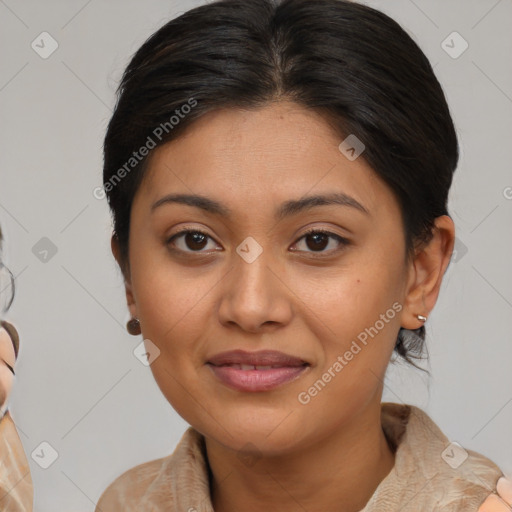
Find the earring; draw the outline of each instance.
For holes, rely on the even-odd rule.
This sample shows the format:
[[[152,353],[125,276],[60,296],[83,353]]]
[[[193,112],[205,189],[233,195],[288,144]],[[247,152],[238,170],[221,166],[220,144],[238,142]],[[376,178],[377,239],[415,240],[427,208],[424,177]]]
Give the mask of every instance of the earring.
[[[427,319],[427,317],[422,315],[417,315],[418,320],[423,321],[421,322],[425,322]]]
[[[141,331],[139,319],[135,318],[131,318],[127,323],[126,326],[128,333],[135,336],[141,334]]]

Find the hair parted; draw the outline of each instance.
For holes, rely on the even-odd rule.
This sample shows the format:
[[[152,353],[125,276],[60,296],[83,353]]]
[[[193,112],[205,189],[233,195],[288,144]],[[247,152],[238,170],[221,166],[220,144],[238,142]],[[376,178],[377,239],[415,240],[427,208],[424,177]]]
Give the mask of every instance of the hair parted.
[[[390,187],[401,207],[407,258],[412,256],[416,247],[430,240],[437,216],[447,215],[448,194],[459,156],[456,132],[443,91],[426,56],[410,36],[393,19],[376,9],[347,0],[216,0],[190,10],[171,20],[149,37],[133,56],[125,70],[117,91],[116,105],[105,136],[103,178],[105,191],[113,216],[114,234],[120,249],[122,270],[129,269],[128,242],[132,200],[147,170],[151,149],[177,138],[205,113],[222,108],[256,109],[281,100],[288,100],[319,113],[339,133],[340,141],[352,133],[365,144],[364,158],[380,178]],[[424,326],[412,331],[401,329],[394,351],[415,366],[410,357],[420,358],[425,339],[425,330]]]

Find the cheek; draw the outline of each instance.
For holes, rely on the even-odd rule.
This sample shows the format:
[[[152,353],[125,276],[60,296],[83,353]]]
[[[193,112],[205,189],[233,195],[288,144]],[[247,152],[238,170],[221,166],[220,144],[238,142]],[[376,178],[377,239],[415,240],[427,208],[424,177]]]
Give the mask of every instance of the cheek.
[[[186,288],[175,266],[164,259],[161,248],[155,247],[155,242],[140,237],[140,243],[134,243],[134,249],[131,255],[131,276],[135,301],[137,306],[137,313],[144,331],[144,336],[151,339],[155,338],[155,344],[161,338],[162,334],[172,330],[173,326],[183,317],[186,311]]]
[[[208,315],[204,310],[206,288],[196,280],[187,280],[174,269],[171,276],[169,269],[153,267],[152,272],[141,272],[133,282],[136,291],[137,309],[142,327],[142,333],[145,340],[150,340],[158,349],[158,355],[150,365],[153,377],[163,395],[176,411],[180,415],[190,423],[196,420],[197,407],[191,397],[200,396],[201,390],[197,377],[201,360],[198,352],[200,347],[197,341],[204,338],[204,331],[207,324]],[[154,347],[145,345],[147,350]]]
[[[361,397],[373,390],[378,383],[376,375],[380,376],[384,374],[393,350],[400,325],[400,313],[403,307],[401,294],[402,284],[399,266],[389,264],[388,258],[367,256],[361,251],[354,260],[327,275],[323,275],[321,279],[306,279],[295,276],[293,282],[297,283],[293,291],[305,302],[298,314],[322,346],[318,373],[325,376],[324,381],[334,383],[328,387],[339,396]],[[318,377],[317,373],[310,379],[312,386]],[[321,402],[331,393],[326,393]]]
[[[362,410],[380,388],[394,347],[399,326],[399,316],[402,309],[395,282],[387,276],[376,283],[369,272],[353,273],[346,272],[342,278],[328,280],[329,285],[322,288],[309,289],[308,306],[300,315],[309,323],[308,328],[320,342],[322,355],[318,360],[319,366],[305,382],[300,391],[299,402],[310,412],[314,410],[321,414],[332,409],[334,403],[339,404],[340,409],[347,418]]]
[[[144,338],[149,339],[159,348],[162,358],[171,369],[181,368],[187,364],[187,359],[195,361],[194,351],[198,349],[196,340],[204,338],[204,331],[211,313],[211,303],[208,307],[208,293],[218,280],[210,271],[201,278],[199,269],[181,268],[169,261],[160,261],[155,257],[152,261],[143,265],[141,260],[134,260],[132,276],[132,280],[137,306],[137,313],[141,323]],[[157,360],[154,364],[161,362]]]
[[[402,298],[400,292],[402,287],[399,273],[385,265],[380,265],[374,261],[365,262],[361,257],[358,263],[348,265],[315,279],[297,275],[293,279],[294,286],[293,291],[305,306],[302,314],[309,316],[319,339],[331,339],[345,342],[376,323],[384,315],[385,326],[396,325]]]

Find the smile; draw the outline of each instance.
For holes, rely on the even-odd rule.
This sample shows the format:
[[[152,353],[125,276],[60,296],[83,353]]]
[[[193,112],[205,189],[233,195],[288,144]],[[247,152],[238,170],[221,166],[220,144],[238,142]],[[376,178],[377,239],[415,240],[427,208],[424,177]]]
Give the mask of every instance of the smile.
[[[276,366],[262,365],[230,364],[219,366],[207,363],[216,378],[226,385],[239,391],[252,392],[268,391],[297,379],[310,367],[307,363],[299,366]]]

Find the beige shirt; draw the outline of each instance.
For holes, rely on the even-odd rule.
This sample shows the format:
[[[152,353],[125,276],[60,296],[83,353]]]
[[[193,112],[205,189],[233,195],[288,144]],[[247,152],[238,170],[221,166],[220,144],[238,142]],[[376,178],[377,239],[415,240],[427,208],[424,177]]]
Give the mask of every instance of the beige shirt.
[[[457,512],[477,511],[489,494],[496,491],[496,482],[504,474],[492,461],[476,452],[453,445],[426,413],[412,405],[382,403],[381,411],[382,427],[387,439],[395,454],[395,466],[381,482],[364,508],[361,512],[384,512],[389,511],[412,512],[430,511]],[[102,494],[96,508],[96,512],[122,511],[127,512],[213,512],[211,500],[204,436],[190,426],[171,455],[138,465],[119,476]]]
[[[32,512],[33,508],[33,486],[29,467],[23,447],[14,423],[8,410],[0,421],[0,511],[5,512]]]

